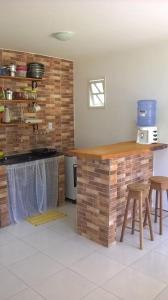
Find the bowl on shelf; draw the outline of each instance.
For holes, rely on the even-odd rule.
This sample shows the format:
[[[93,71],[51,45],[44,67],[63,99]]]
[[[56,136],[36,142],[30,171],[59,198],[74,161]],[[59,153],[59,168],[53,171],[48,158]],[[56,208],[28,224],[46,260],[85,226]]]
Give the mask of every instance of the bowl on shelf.
[[[40,63],[32,62],[34,63],[31,63],[27,64],[27,77],[34,78],[42,78],[44,74],[44,65]]]
[[[0,76],[9,76],[9,70],[7,66],[0,66]]]
[[[25,65],[17,65],[16,68],[16,76],[21,77],[26,77],[27,71],[27,66]]]

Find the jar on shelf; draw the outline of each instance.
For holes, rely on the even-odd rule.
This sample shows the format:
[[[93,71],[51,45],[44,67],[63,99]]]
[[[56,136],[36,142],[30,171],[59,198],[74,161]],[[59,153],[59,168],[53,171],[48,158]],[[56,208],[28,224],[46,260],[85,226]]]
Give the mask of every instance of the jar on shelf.
[[[14,64],[12,64],[8,66],[9,72],[9,74],[11,77],[15,77],[16,75],[16,65]]]
[[[13,96],[13,91],[10,89],[6,89],[5,92],[5,96],[6,100],[12,100]]]
[[[0,66],[0,75],[3,76],[8,76],[9,74],[9,70],[7,66]]]
[[[21,77],[26,77],[27,70],[27,66],[25,65],[17,65],[16,68],[16,76]]]
[[[3,99],[4,101],[5,97],[5,92],[3,88],[1,86],[0,88],[0,100]]]
[[[37,93],[36,89],[33,89],[33,90],[30,88],[24,88],[23,91],[25,94],[25,99],[32,100],[36,100],[37,98]]]

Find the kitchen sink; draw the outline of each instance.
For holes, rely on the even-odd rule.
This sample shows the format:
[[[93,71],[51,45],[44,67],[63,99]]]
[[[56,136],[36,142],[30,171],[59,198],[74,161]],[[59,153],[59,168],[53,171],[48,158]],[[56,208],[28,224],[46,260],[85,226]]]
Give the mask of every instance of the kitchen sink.
[[[58,150],[54,149],[43,148],[41,149],[32,149],[31,152],[26,153],[22,154],[18,154],[9,156],[6,156],[2,159],[0,159],[0,165],[8,165],[21,163],[31,161],[42,159],[46,158],[59,156],[63,154],[62,153],[57,151]]]

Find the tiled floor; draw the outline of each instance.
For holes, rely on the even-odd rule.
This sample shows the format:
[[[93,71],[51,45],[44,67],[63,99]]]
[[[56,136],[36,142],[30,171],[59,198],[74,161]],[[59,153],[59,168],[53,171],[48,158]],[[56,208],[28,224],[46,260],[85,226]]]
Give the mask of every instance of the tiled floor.
[[[128,230],[123,243],[118,242],[114,245],[107,249],[76,234],[75,229],[75,206],[71,204],[67,204],[62,210],[68,214],[67,218],[36,227],[24,222],[16,225],[12,225],[0,230],[0,300],[8,299],[13,300],[79,300],[79,299],[88,300],[164,300],[168,300],[168,219],[164,221],[164,232],[163,237],[157,234],[158,229],[156,225],[154,226],[155,236],[155,241],[151,242],[148,238],[147,231],[145,235],[144,251],[138,250],[138,233],[132,236]],[[119,240],[120,229],[117,235]]]

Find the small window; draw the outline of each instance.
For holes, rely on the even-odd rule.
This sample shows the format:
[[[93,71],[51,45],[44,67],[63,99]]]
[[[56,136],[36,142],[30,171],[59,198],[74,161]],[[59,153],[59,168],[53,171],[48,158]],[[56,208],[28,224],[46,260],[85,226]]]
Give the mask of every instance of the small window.
[[[97,79],[95,80],[90,80],[89,83],[89,107],[104,107],[105,105],[105,79]]]

